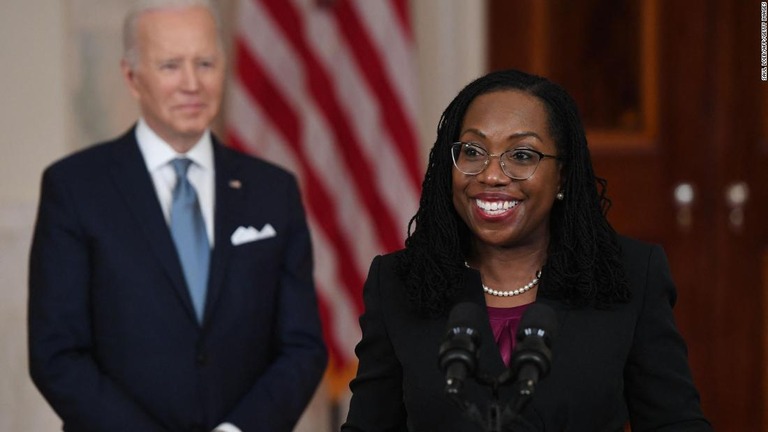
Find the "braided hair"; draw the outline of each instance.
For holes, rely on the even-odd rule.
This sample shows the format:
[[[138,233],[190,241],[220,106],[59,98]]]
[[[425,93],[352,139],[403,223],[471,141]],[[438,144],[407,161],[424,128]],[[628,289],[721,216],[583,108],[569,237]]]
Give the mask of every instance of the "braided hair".
[[[630,294],[621,263],[620,250],[615,232],[605,217],[611,204],[605,193],[607,182],[594,174],[583,126],[575,102],[562,87],[544,78],[515,70],[503,70],[490,73],[475,80],[462,89],[444,111],[438,124],[436,140],[430,152],[418,211],[409,223],[405,250],[398,256],[397,273],[404,283],[411,306],[422,315],[437,316],[446,314],[460,289],[465,258],[469,253],[471,233],[454,208],[452,201],[452,162],[449,146],[458,139],[463,119],[471,102],[480,95],[501,90],[518,90],[538,98],[546,107],[549,127],[561,158],[564,200],[554,202],[550,217],[550,238],[547,261],[543,267],[539,294],[576,306],[591,305],[602,308],[629,300]]]

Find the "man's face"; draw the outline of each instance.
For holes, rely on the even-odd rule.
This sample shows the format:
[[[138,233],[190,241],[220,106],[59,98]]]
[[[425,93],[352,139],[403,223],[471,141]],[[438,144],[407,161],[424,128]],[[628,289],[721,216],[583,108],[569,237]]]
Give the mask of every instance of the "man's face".
[[[225,61],[217,37],[215,19],[205,7],[188,7],[149,11],[140,16],[136,24],[136,39],[138,60],[134,67],[123,61],[123,72],[134,97],[138,100],[142,116],[153,130],[179,152],[186,152],[196,143],[217,115],[221,101],[224,81]]]

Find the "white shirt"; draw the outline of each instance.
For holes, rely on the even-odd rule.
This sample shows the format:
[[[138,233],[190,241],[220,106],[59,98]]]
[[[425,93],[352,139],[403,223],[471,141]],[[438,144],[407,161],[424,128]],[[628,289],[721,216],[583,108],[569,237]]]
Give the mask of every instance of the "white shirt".
[[[213,216],[214,211],[215,171],[213,156],[213,146],[210,132],[206,131],[197,143],[186,153],[182,154],[178,153],[149,127],[144,120],[140,117],[135,132],[136,138],[147,168],[151,176],[166,222],[170,225],[170,212],[172,201],[172,193],[177,181],[177,176],[170,162],[177,158],[188,158],[193,162],[188,169],[187,177],[196,190],[210,245],[213,249],[214,241]]]

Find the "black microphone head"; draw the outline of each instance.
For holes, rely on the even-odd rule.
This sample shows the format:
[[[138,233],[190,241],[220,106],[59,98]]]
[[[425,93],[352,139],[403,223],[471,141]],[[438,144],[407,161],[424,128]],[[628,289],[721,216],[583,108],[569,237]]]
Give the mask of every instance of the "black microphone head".
[[[452,328],[463,327],[474,328],[478,328],[479,324],[482,323],[485,318],[485,314],[480,305],[470,302],[462,302],[457,304],[451,309],[447,323],[447,330],[450,332]]]
[[[531,395],[537,381],[547,375],[549,371],[552,357],[551,348],[557,327],[557,320],[555,311],[549,306],[533,302],[525,311],[518,326],[517,343],[510,362],[510,367],[517,380],[522,383],[521,394]]]
[[[483,311],[479,305],[467,301],[454,306],[450,312],[444,341],[441,345],[438,356],[438,362],[442,371],[446,372],[449,367],[457,362],[463,364],[469,374],[473,374],[477,364],[477,357],[480,340],[477,328],[483,318]]]
[[[556,335],[557,325],[557,319],[556,312],[550,307],[544,304],[538,303],[533,303],[525,311],[518,326],[516,337],[518,343],[529,336],[537,336],[543,339],[547,347],[551,348],[552,341]]]

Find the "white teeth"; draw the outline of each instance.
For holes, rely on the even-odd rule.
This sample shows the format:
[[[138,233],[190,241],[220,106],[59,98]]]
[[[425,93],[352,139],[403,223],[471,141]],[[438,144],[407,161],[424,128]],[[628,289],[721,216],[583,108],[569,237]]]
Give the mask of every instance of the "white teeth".
[[[491,214],[499,214],[504,212],[516,206],[520,201],[484,201],[476,198],[476,205],[480,208],[485,212]]]

